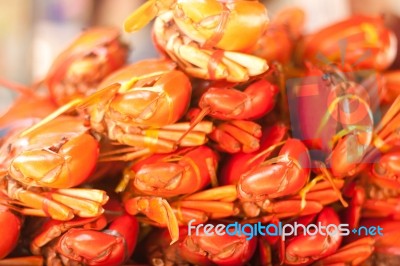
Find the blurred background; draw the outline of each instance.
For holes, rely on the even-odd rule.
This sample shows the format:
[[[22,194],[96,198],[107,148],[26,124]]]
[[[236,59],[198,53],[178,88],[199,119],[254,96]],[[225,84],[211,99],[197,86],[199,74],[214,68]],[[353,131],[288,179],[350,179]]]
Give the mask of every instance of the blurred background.
[[[27,85],[39,80],[45,76],[54,58],[85,28],[95,25],[112,25],[121,28],[124,20],[130,13],[144,2],[140,0],[36,0],[32,1],[20,0],[9,1],[5,0],[0,0],[0,77]],[[268,8],[271,19],[280,10],[288,6],[299,6],[305,10],[307,17],[305,32],[311,33],[334,22],[341,20],[353,13],[400,15],[400,6],[397,0],[338,0],[332,1],[310,0],[268,0],[263,1]],[[123,39],[131,46],[130,62],[145,58],[156,57],[157,55],[151,42],[150,34],[151,24],[136,34],[123,34]],[[5,108],[14,96],[10,91],[0,88],[0,111]]]

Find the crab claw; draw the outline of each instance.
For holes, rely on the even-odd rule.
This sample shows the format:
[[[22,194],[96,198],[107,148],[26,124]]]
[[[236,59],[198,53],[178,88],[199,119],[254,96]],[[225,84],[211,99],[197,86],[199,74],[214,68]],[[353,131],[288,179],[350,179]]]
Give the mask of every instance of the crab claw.
[[[129,214],[134,215],[141,213],[151,220],[155,222],[161,226],[167,226],[172,240],[171,244],[175,243],[179,238],[179,227],[177,219],[172,209],[167,200],[163,199],[159,197],[143,196],[145,197],[135,197],[130,199],[125,202],[125,209]]]

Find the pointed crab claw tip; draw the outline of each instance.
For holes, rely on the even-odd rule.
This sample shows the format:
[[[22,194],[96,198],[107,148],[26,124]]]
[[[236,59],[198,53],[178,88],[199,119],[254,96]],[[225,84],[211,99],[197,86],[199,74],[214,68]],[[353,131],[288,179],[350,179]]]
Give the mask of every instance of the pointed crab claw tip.
[[[172,245],[178,241],[178,239],[172,239],[172,242],[171,240],[170,245]]]
[[[110,197],[109,196],[105,194],[102,201],[101,202],[103,205],[109,201]]]
[[[131,21],[127,19],[124,23],[123,26],[125,32],[127,33],[131,33],[135,31],[135,27],[132,27],[132,23]]]
[[[138,19],[138,12],[134,12],[136,13],[132,13],[129,17],[125,19],[123,26],[125,32],[130,33],[138,31],[146,25],[149,21],[146,21],[148,20],[142,22],[142,21]]]
[[[159,11],[159,9],[157,5],[155,0],[151,0],[146,2],[135,11],[125,20],[124,24],[124,28],[125,32],[134,32],[138,31],[147,25],[152,20],[158,15]]]
[[[300,211],[303,211],[305,209],[306,205],[306,201],[302,200],[301,202]]]

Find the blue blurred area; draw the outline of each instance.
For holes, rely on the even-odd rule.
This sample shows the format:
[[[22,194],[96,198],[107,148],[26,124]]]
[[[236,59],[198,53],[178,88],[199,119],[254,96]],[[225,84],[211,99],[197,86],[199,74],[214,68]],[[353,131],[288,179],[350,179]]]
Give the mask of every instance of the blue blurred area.
[[[114,26],[120,28],[123,40],[131,47],[131,53],[129,57],[129,62],[134,62],[139,60],[158,56],[151,41],[151,24],[138,33],[130,34],[122,32],[123,20],[144,1],[108,0],[38,0],[32,1],[20,0],[8,1],[0,0],[0,59],[0,77],[15,82],[28,85],[44,78],[56,56],[62,52],[82,30],[91,26]],[[6,109],[15,97],[15,93],[0,86],[0,114]]]

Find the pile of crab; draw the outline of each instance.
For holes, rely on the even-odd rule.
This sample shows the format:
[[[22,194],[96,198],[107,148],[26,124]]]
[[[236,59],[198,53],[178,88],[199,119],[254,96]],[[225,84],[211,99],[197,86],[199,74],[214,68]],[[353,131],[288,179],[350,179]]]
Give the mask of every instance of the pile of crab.
[[[151,36],[161,57],[127,64],[128,47],[120,41],[119,29],[111,28],[91,28],[85,31],[56,59],[44,80],[31,86],[23,86],[1,79],[1,85],[20,93],[14,103],[0,118],[1,137],[0,158],[1,179],[0,202],[0,265],[366,265],[399,265],[400,261],[400,122],[399,71],[388,70],[396,56],[397,38],[380,17],[354,16],[309,35],[303,34],[304,12],[296,8],[286,9],[270,20],[265,5],[256,1],[188,0],[149,0],[125,20],[125,32],[137,31],[154,20]],[[303,225],[295,235],[270,234],[218,234],[219,224],[254,225]],[[300,229],[317,224],[326,228],[325,232]],[[348,234],[341,234],[333,229],[346,227]]]

